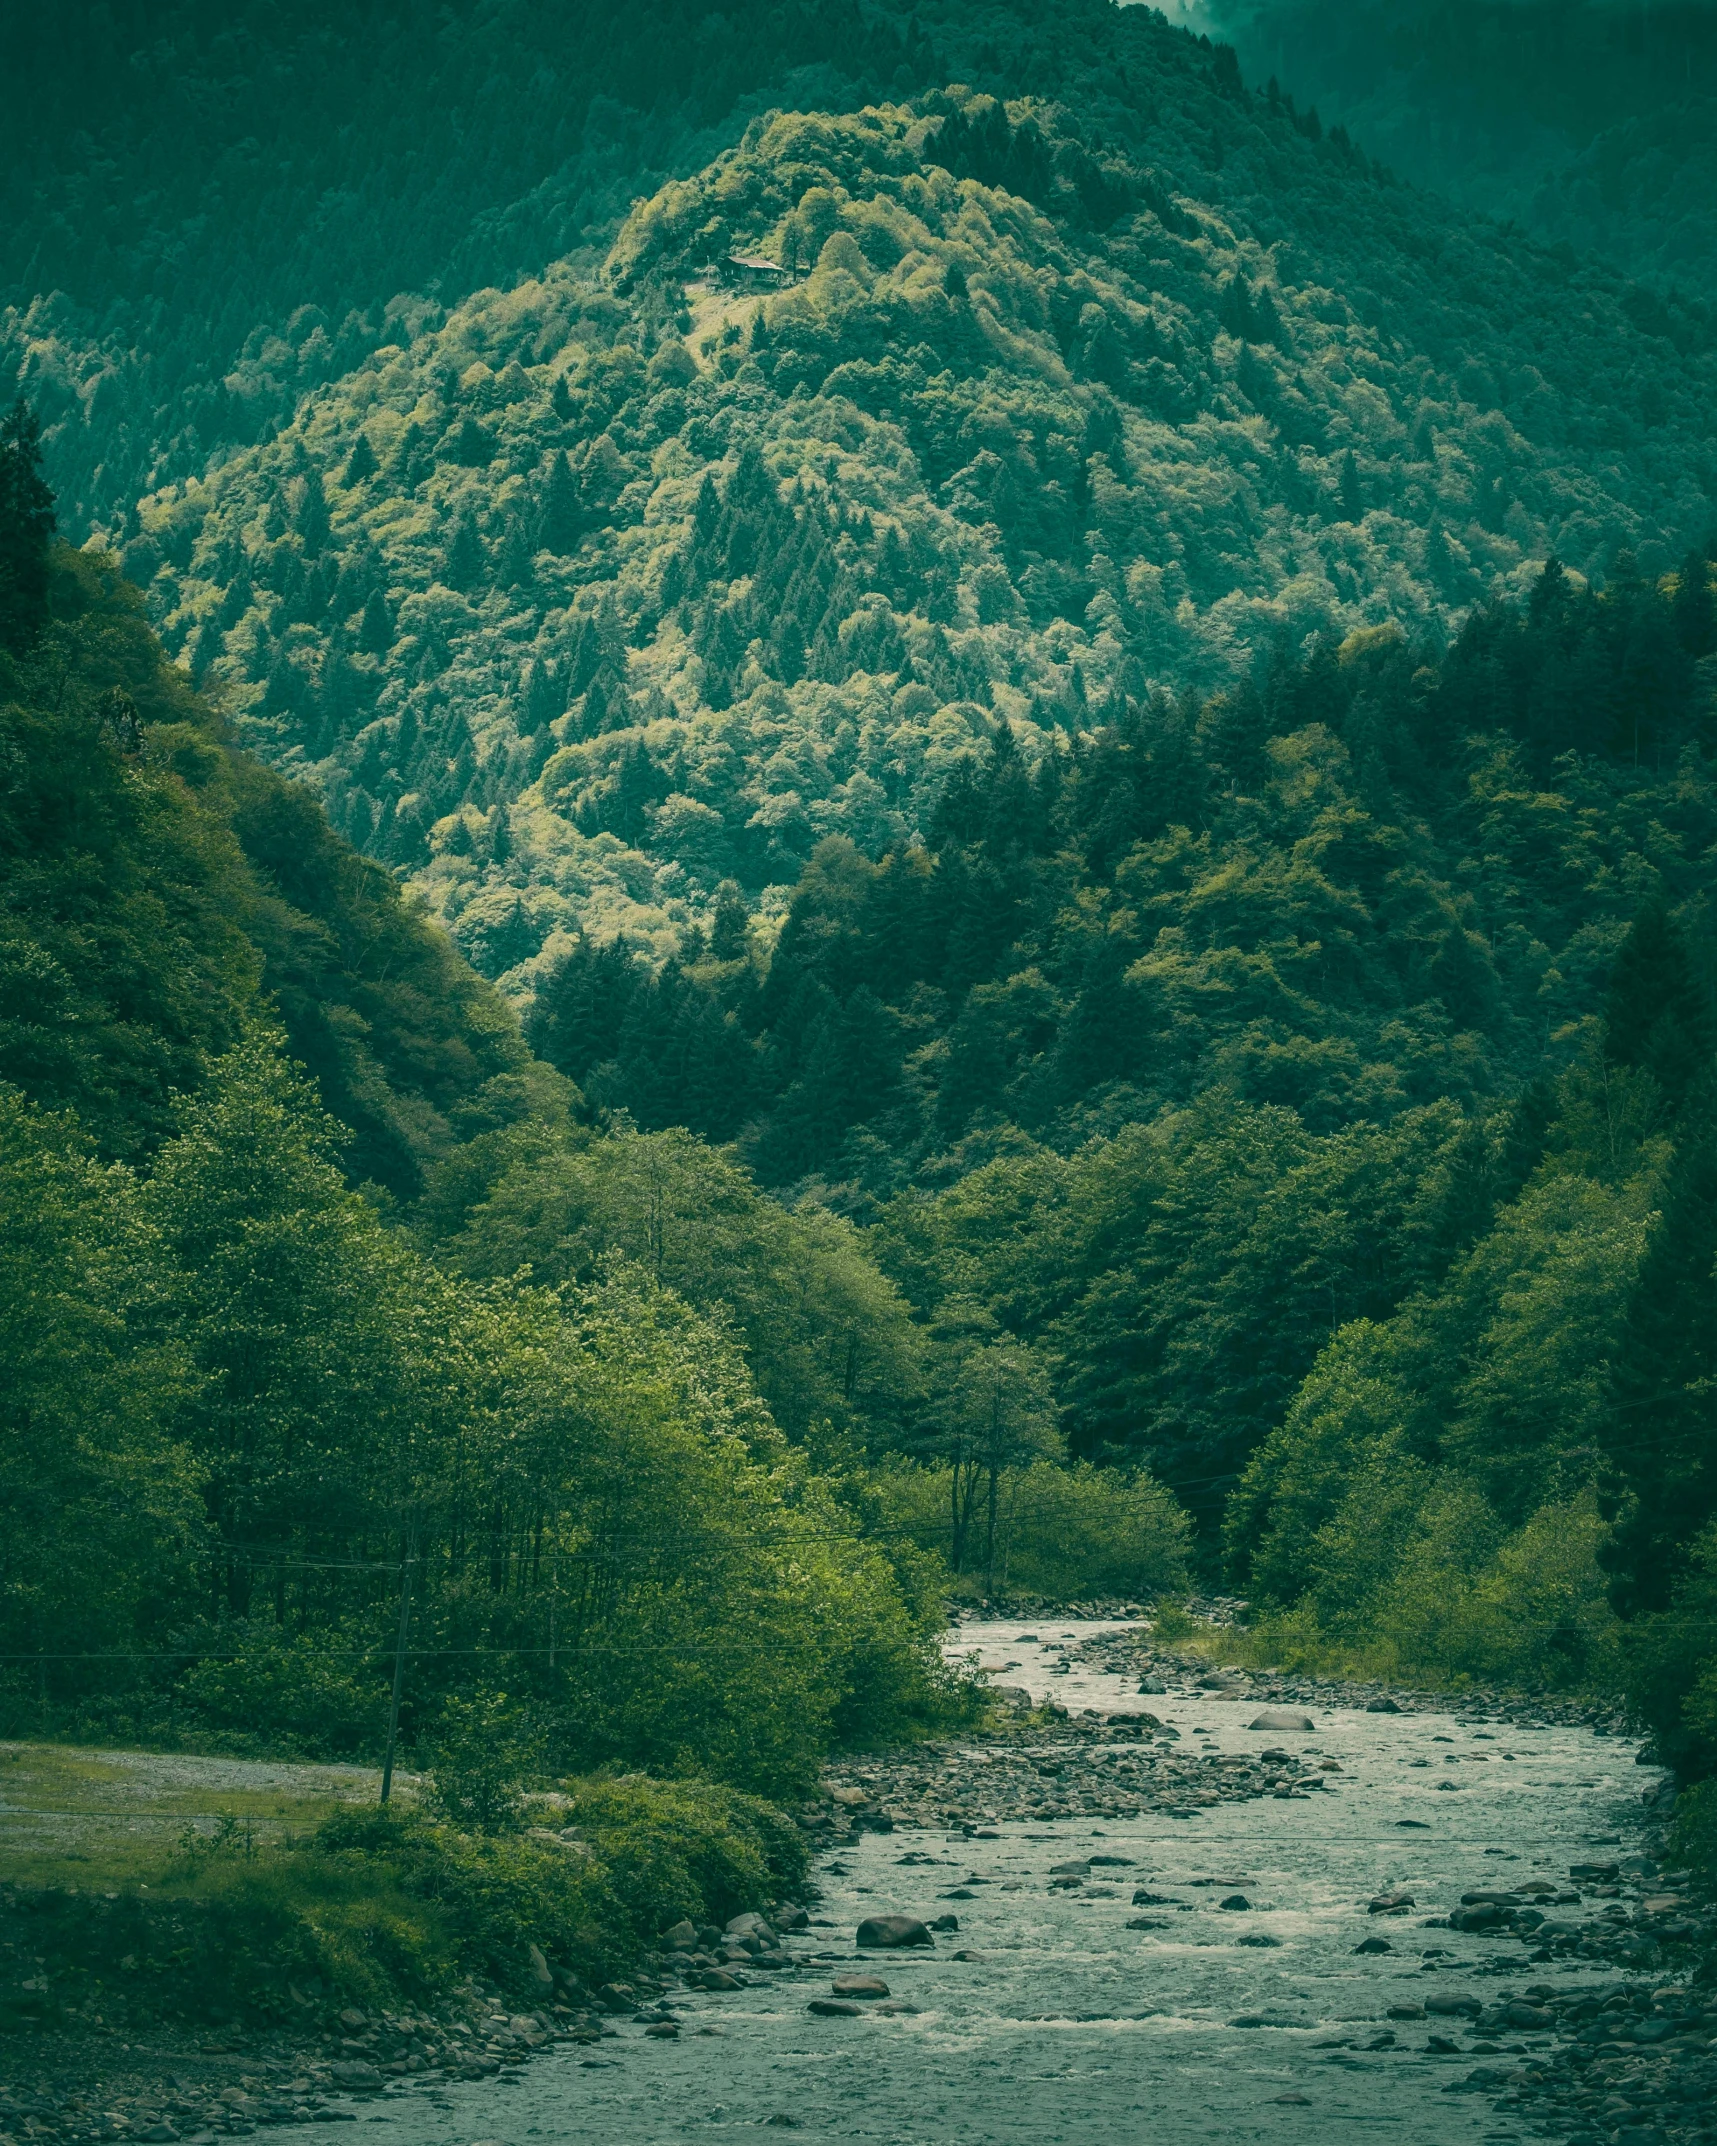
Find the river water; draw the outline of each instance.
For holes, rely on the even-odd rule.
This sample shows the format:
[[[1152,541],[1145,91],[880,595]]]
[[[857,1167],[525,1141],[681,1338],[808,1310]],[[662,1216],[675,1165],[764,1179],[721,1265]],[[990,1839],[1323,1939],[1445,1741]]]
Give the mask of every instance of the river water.
[[[1494,1997],[1536,1982],[1592,1981],[1594,1970],[1526,1963],[1520,1945],[1421,1926],[1468,1890],[1566,1873],[1606,1842],[1612,1855],[1634,1848],[1646,1775],[1626,1742],[1567,1727],[1528,1728],[1436,1713],[1389,1715],[1319,1707],[1312,1734],[1248,1733],[1252,1707],[1194,1693],[1138,1699],[1135,1683],[1085,1670],[1056,1674],[1063,1645],[1104,1627],[1061,1620],[962,1626],[957,1641],[1009,1681],[1078,1709],[1145,1705],[1190,1746],[1239,1752],[1277,1743],[1340,1762],[1330,1794],[1221,1804],[1195,1814],[996,1825],[993,1839],[927,1830],[865,1835],[824,1864],[818,1923],[796,1949],[819,1966],[726,1994],[675,1993],[680,2039],[648,2039],[630,2022],[595,2049],[563,2046],[532,2061],[513,2080],[398,2092],[371,2112],[403,2146],[521,2146],[534,2139],[645,2146],[697,2139],[715,2146],[797,2130],[808,2141],[921,2146],[1112,2146],[1110,2142],[1400,2140],[1423,2146],[1517,2137],[1480,2096],[1441,2092],[1475,2061],[1428,2050],[1433,2030],[1472,2042],[1459,2020],[1389,2024],[1385,2007],[1440,1992]],[[948,1912],[937,1896],[959,1888],[960,1931],[927,1954],[854,1954],[853,1931],[864,1914]],[[914,2010],[855,2018],[811,2016],[806,2000],[830,1992],[829,1975],[863,1960]],[[1051,1865],[1094,1855],[1120,1857],[1077,1890],[1051,1890]],[[1368,1918],[1367,1898],[1390,1885],[1411,1889],[1416,1905],[1405,1917]],[[1356,1956],[1356,1943],[1382,1932],[1395,1950]],[[1178,1905],[1133,1907],[1139,1886]],[[1239,1892],[1249,1911],[1217,1905]],[[1143,1914],[1162,1927],[1128,1929]]]

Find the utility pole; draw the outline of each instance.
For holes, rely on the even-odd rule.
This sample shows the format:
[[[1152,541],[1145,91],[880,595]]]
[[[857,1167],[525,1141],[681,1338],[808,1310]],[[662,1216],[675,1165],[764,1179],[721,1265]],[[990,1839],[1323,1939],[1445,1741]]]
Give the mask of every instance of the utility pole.
[[[411,1602],[411,1573],[414,1560],[412,1538],[408,1533],[402,1556],[399,1621],[396,1639],[389,1722],[380,1794],[380,1804],[385,1805],[390,1801],[396,1750]]]

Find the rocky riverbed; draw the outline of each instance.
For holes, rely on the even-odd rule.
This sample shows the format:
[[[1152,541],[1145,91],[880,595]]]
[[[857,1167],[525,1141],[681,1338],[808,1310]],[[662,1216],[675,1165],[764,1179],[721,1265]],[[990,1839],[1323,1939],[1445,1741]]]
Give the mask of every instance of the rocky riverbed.
[[[725,1931],[679,1927],[627,1988],[552,1992],[527,2016],[472,2001],[443,2018],[350,2016],[321,2049],[240,2052],[229,2087],[198,2081],[89,2106],[0,2107],[13,2135],[165,2138],[360,2119],[387,2124],[402,2146],[515,2146],[568,2133],[621,2146],[796,2128],[813,2139],[1091,2146],[1128,2136],[1319,2142],[1330,2125],[1425,2146],[1537,2136],[1638,2146],[1717,2138],[1717,2011],[1691,1973],[1710,1936],[1704,1912],[1661,1867],[1652,1770],[1610,1723],[1548,1702],[1447,1701],[1294,1679],[1223,1676],[1157,1647],[1135,1623],[1041,1617],[965,1622],[949,1639],[1026,1700],[1005,1734],[844,1763],[798,1816],[819,1847],[816,1895]]]

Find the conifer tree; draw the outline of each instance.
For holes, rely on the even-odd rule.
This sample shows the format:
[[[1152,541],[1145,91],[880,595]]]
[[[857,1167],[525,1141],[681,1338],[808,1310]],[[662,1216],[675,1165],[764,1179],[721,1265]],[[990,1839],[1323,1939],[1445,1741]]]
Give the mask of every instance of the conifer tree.
[[[462,516],[457,523],[444,560],[442,577],[449,587],[465,592],[475,589],[485,577],[487,562],[481,541],[470,516]]]
[[[383,655],[391,648],[394,638],[393,622],[385,597],[380,589],[372,589],[365,602],[358,634],[358,647],[365,653]]]
[[[1717,652],[1717,601],[1712,588],[1711,544],[1695,546],[1683,560],[1674,605],[1675,625],[1682,649],[1696,661]]]
[[[377,473],[379,465],[367,434],[360,430],[347,461],[342,481],[347,488],[363,484]]]
[[[1671,1115],[1678,1113],[1717,1052],[1717,1026],[1685,936],[1661,896],[1646,907],[1636,919],[1615,961],[1605,1013],[1605,1050],[1612,1063],[1636,1067],[1651,1075]]]
[[[1350,447],[1345,453],[1340,468],[1340,500],[1343,519],[1357,524],[1363,519],[1365,508],[1363,492],[1355,455]]]
[[[303,477],[303,490],[294,518],[294,526],[307,558],[318,559],[321,555],[331,535],[331,517],[320,470],[312,466]]]
[[[557,555],[569,555],[577,550],[581,529],[581,517],[578,487],[564,451],[552,454],[542,500],[540,537],[543,548]]]
[[[21,397],[0,424],[0,649],[20,654],[38,638],[48,616],[48,550],[55,524],[54,499],[42,475],[41,428],[34,411]]]

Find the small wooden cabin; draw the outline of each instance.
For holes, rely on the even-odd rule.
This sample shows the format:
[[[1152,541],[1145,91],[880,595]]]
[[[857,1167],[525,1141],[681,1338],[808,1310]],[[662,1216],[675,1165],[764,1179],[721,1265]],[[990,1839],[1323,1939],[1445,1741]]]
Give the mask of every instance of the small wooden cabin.
[[[792,273],[766,256],[734,252],[725,256],[717,267],[717,274],[723,283],[742,290],[771,290],[779,288],[793,281]]]

